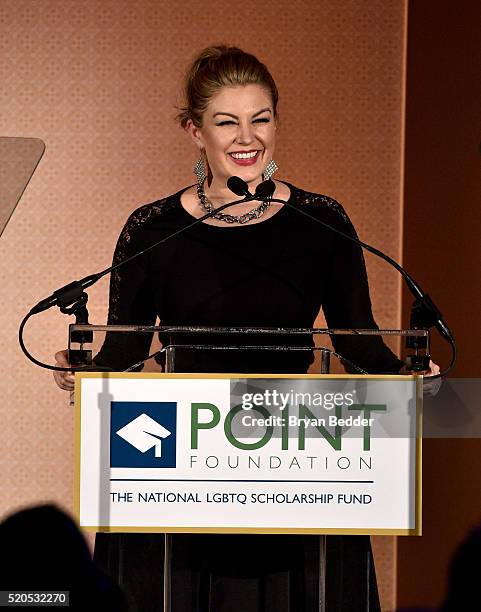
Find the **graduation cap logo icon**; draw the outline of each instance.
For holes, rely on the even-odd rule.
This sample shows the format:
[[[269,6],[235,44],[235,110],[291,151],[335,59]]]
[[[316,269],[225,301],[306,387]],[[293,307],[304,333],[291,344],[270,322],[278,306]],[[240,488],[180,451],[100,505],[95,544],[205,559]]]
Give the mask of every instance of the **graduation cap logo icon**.
[[[176,466],[177,406],[176,402],[123,402],[113,401],[111,405],[110,450],[110,467],[138,468],[171,468]]]
[[[162,457],[162,439],[171,435],[171,432],[144,413],[116,432],[122,438],[141,452],[144,453],[153,448],[155,449],[155,457],[159,458]]]

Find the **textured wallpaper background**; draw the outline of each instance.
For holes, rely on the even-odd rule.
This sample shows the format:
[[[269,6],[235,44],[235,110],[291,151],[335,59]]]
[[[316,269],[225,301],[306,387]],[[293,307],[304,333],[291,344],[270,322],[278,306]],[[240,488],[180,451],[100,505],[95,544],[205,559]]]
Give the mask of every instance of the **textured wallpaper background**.
[[[304,188],[331,195],[344,203],[361,237],[399,259],[401,230],[401,165],[404,65],[405,1],[373,0],[367,2],[326,0],[242,2],[242,10],[210,0],[177,2],[109,0],[1,0],[0,9],[0,136],[33,136],[46,142],[46,152],[0,242],[3,300],[0,314],[1,398],[0,513],[4,514],[24,505],[52,499],[68,509],[72,503],[72,448],[73,414],[64,393],[55,387],[50,373],[30,365],[17,346],[17,328],[22,316],[34,303],[67,282],[107,266],[110,262],[116,238],[129,213],[139,205],[173,192],[192,181],[196,151],[173,120],[179,100],[180,77],[195,52],[212,43],[234,43],[256,54],[270,67],[281,93],[277,162],[280,168],[278,176]],[[399,279],[386,265],[367,257],[375,316],[381,328],[399,325]],[[54,310],[32,319],[25,335],[34,355],[50,361],[54,352],[66,346],[68,318]],[[385,609],[393,608],[395,540],[384,538],[375,543]],[[89,291],[91,322],[102,323],[106,317],[108,283],[105,279]]]

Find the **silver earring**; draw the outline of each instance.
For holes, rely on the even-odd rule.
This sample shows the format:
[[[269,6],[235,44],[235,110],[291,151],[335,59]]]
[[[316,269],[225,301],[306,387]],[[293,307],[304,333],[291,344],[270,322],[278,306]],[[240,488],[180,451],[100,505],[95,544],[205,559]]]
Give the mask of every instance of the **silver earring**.
[[[269,162],[264,170],[263,175],[263,179],[265,180],[269,180],[272,176],[278,169],[278,167],[274,160],[269,161]]]
[[[199,185],[202,185],[207,177],[206,172],[203,153],[201,153],[198,160],[195,165],[193,169],[193,171],[197,177],[197,181]]]

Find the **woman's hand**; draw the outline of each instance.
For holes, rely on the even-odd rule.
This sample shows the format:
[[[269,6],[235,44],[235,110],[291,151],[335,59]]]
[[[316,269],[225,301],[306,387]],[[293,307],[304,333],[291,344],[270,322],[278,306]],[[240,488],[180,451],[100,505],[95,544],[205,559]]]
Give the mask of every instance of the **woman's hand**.
[[[56,383],[58,387],[64,390],[69,391],[74,391],[74,376],[71,372],[53,371],[53,376]],[[56,362],[55,365],[63,367],[69,367],[68,356],[68,350],[63,350],[55,353],[55,358]]]
[[[441,378],[433,380],[429,378],[440,373],[440,367],[432,361],[430,360],[429,366],[429,370],[423,373],[423,395],[426,397],[432,397],[436,396],[441,386],[442,382]]]
[[[432,376],[436,375],[440,373],[440,367],[431,360],[430,359],[429,366],[429,370],[422,374],[426,377]]]
[[[431,360],[430,359],[429,365],[429,369],[424,371],[414,372],[408,370],[404,367],[399,373],[404,375],[407,374],[423,374],[423,395],[432,397],[436,395],[440,388],[442,383],[442,379],[438,378],[433,380],[429,378],[440,373],[440,367]]]

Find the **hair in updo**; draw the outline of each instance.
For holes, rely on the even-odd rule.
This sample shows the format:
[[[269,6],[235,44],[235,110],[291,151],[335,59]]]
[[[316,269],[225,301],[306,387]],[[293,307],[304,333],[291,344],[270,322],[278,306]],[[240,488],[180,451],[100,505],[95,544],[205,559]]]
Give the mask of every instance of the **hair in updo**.
[[[190,119],[196,127],[202,127],[202,116],[205,111],[210,100],[222,87],[242,86],[252,84],[256,84],[265,88],[271,96],[274,114],[277,119],[278,91],[275,82],[266,66],[251,54],[247,53],[236,47],[221,45],[206,48],[197,56],[192,65],[185,75],[184,88],[184,104],[176,118],[184,129]]]

